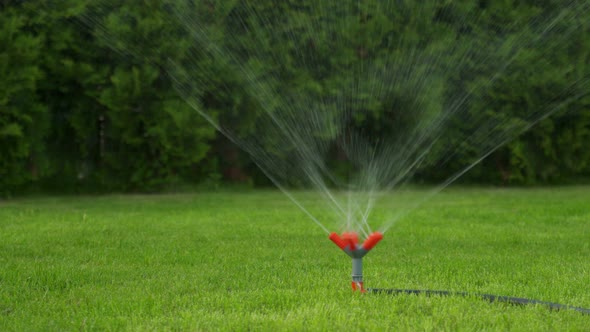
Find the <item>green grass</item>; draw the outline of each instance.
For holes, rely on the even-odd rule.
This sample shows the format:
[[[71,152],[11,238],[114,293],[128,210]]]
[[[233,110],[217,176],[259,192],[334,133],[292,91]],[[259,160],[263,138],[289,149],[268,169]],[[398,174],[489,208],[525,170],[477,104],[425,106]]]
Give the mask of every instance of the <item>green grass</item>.
[[[350,259],[337,249],[320,229],[311,222],[279,192],[266,192],[132,196],[32,198],[0,202],[0,331],[67,330],[352,330],[590,330],[590,317],[574,311],[552,311],[540,306],[518,306],[486,302],[476,298],[372,295],[353,294],[349,289]],[[590,308],[590,187],[548,189],[450,189],[437,196],[395,224],[382,241],[365,259],[365,280],[369,287],[435,289],[524,297]],[[377,207],[376,216],[393,208],[393,200],[386,200]],[[402,195],[408,202],[421,196],[421,191],[411,191]]]

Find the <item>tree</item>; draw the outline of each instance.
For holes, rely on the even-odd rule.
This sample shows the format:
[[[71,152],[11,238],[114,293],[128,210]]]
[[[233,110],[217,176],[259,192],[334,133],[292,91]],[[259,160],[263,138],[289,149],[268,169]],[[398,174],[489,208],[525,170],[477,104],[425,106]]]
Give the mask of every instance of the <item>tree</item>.
[[[42,40],[28,31],[30,21],[18,7],[9,6],[0,10],[0,194],[6,194],[21,186],[31,182],[43,176],[46,170],[46,161],[45,148],[43,142],[48,130],[47,115],[47,109],[39,99],[36,92],[39,81],[43,79],[43,74],[38,65]]]

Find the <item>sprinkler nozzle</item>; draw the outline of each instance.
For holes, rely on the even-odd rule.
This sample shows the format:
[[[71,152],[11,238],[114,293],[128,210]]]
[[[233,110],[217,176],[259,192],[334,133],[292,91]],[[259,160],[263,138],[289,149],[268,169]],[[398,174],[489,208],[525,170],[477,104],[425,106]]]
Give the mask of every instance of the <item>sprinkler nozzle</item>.
[[[362,245],[365,250],[369,251],[381,241],[383,237],[382,233],[378,232],[375,232],[369,236]]]
[[[358,234],[353,232],[347,232],[342,234],[342,238],[347,244],[350,250],[355,250],[357,249],[358,241]]]
[[[337,245],[340,249],[344,250],[347,245],[347,244],[337,233],[333,232],[332,232],[329,237],[330,240]]]
[[[352,288],[354,291],[358,290],[363,293],[366,292],[363,285],[362,266],[362,258],[374,247],[382,240],[383,236],[380,232],[375,232],[368,236],[361,246],[358,245],[358,234],[353,232],[347,232],[342,234],[341,236],[334,232],[330,234],[329,239],[333,242],[350,257],[352,258]]]

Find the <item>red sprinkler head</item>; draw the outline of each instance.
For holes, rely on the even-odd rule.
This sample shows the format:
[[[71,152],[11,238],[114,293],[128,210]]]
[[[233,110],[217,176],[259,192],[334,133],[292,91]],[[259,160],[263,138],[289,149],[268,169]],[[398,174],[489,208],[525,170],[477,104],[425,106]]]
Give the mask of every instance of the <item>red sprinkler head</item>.
[[[358,234],[353,232],[344,232],[346,233],[342,233],[342,238],[347,244],[351,250],[356,250],[358,245]]]
[[[374,232],[368,237],[367,238],[363,244],[363,248],[368,251],[372,249],[375,246],[383,239],[383,235],[379,232]]]
[[[368,236],[361,246],[358,245],[358,234],[353,232],[347,232],[342,234],[341,236],[334,232],[330,234],[329,239],[333,242],[348,255],[352,258],[352,290],[358,290],[364,293],[365,291],[363,284],[362,267],[362,259],[372,248],[376,246],[378,242],[382,240],[383,236],[380,232],[375,232]]]
[[[348,244],[348,243],[341,238],[337,233],[333,232],[332,232],[329,237],[329,239],[337,245],[340,249],[344,250]]]

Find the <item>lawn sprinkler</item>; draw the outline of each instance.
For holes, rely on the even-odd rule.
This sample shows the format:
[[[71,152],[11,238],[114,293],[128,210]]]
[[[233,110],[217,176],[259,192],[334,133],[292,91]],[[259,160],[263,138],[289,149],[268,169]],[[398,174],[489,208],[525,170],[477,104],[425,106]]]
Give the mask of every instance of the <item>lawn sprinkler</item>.
[[[353,232],[346,232],[339,235],[334,232],[330,234],[329,239],[333,242],[349,256],[352,258],[352,287],[353,291],[357,290],[363,293],[366,291],[363,285],[362,264],[362,259],[384,236],[379,232],[375,232],[368,236],[362,245],[359,246],[358,238],[358,234]]]

